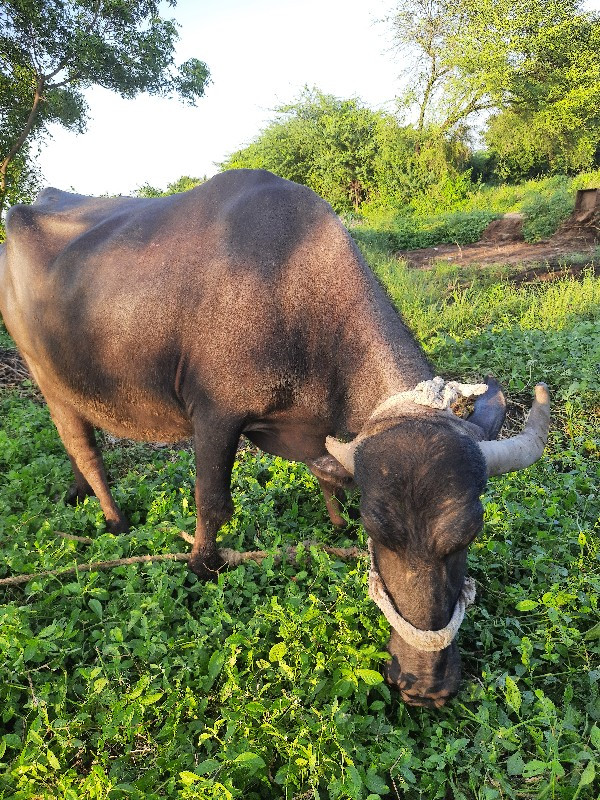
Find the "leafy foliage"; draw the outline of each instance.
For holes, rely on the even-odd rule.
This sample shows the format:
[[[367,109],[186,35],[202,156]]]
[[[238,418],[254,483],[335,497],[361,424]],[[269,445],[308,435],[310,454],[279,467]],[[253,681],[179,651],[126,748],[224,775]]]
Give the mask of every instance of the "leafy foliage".
[[[418,150],[414,128],[401,126],[395,117],[382,111],[372,111],[355,99],[342,100],[307,88],[296,103],[278,108],[278,116],[253,143],[233,154],[221,165],[223,169],[240,168],[260,168],[267,169],[283,177],[308,186],[324,197],[339,211],[356,211],[368,200],[380,203],[409,204],[416,197],[421,199],[428,193],[433,204],[449,189],[453,180],[460,182],[457,166],[466,160],[467,152],[461,141],[452,139]],[[469,183],[468,175],[461,181]]]
[[[190,104],[203,94],[209,78],[208,67],[197,59],[190,59],[176,70],[173,55],[177,34],[176,22],[161,18],[158,3],[153,0],[66,0],[12,0],[0,7],[0,211],[6,202],[9,188],[18,193],[22,185],[14,168],[9,169],[16,156],[27,157],[26,141],[44,136],[49,123],[56,122],[71,130],[84,131],[86,118],[86,105],[82,90],[96,83],[125,97],[134,97],[140,92],[177,97]]]
[[[600,143],[600,55],[600,22],[597,15],[583,11],[581,0],[557,0],[533,5],[525,0],[399,0],[390,19],[411,87],[403,97],[404,106],[414,109],[419,140],[437,138],[460,126],[471,124],[472,116],[484,111],[493,111],[486,133],[486,139],[494,154],[498,173],[514,180],[548,171],[577,171],[592,166]]]
[[[400,250],[428,247],[447,242],[462,245],[477,241],[491,220],[507,212],[521,212],[524,216],[523,234],[526,241],[538,241],[555,233],[560,225],[573,211],[577,189],[596,187],[600,182],[600,170],[574,176],[556,175],[541,179],[532,179],[517,185],[505,184],[497,186],[454,181],[438,187],[438,197],[443,194],[437,205],[448,210],[442,214],[434,212],[435,204],[429,195],[414,199],[411,205],[400,209],[377,202],[364,204],[359,215],[347,215],[347,222],[356,240],[372,248]]]
[[[596,16],[580,12],[580,2],[564,1],[559,3],[543,4],[534,9],[530,6],[521,11],[521,17],[529,32],[528,37],[512,36],[516,55],[515,66],[510,82],[509,102],[489,122],[486,139],[496,158],[498,175],[516,180],[549,172],[576,172],[596,164],[600,143],[600,19]]]
[[[182,192],[187,191],[200,185],[205,182],[206,178],[196,178],[188,176],[181,176],[178,180],[171,183],[163,190],[150,185],[151,184],[145,184],[136,191],[136,196],[149,198],[166,196]]]
[[[550,385],[554,405],[550,443],[544,458],[528,470],[492,480],[485,495],[486,530],[470,549],[469,570],[478,582],[478,598],[459,634],[465,676],[458,698],[438,712],[405,707],[380,679],[389,626],[367,598],[365,561],[341,562],[313,548],[295,564],[247,564],[221,575],[215,584],[202,584],[181,565],[165,563],[32,581],[23,589],[2,589],[0,636],[0,795],[25,800],[86,800],[315,797],[348,800],[398,798],[477,800],[524,799],[595,800],[600,766],[600,729],[598,601],[600,586],[598,416],[600,389],[598,336],[600,281],[593,276],[525,289],[473,271],[467,287],[455,267],[410,273],[388,254],[365,247],[369,259],[440,371],[469,379],[494,371],[514,401],[529,403],[532,383],[543,377]],[[69,465],[45,407],[6,390],[0,393],[0,533],[2,574],[33,572],[84,561],[182,549],[176,531],[194,529],[192,452],[105,440],[104,447],[117,499],[134,524],[130,536],[106,534],[96,499],[68,508],[60,499],[69,480]],[[233,473],[235,515],[222,532],[224,545],[272,549],[309,538],[342,545],[364,540],[364,531],[353,521],[343,535],[329,526],[315,480],[304,467],[246,449],[240,451]],[[91,546],[61,537],[57,531],[92,537]]]
[[[383,117],[382,113],[369,110],[356,100],[340,100],[315,90],[305,89],[297,103],[279,108],[277,117],[254,143],[232,155],[221,166],[226,169],[243,167],[268,169],[283,177],[309,186],[339,209],[357,208],[373,187],[377,145],[375,133]]]
[[[475,242],[479,240],[484,229],[498,215],[483,211],[461,212],[433,215],[406,214],[399,216],[383,216],[378,218],[377,214],[369,215],[366,219],[366,225],[352,227],[352,234],[356,241],[368,243],[374,239],[384,239],[385,247],[397,250],[408,250],[428,247],[447,242],[461,245]]]

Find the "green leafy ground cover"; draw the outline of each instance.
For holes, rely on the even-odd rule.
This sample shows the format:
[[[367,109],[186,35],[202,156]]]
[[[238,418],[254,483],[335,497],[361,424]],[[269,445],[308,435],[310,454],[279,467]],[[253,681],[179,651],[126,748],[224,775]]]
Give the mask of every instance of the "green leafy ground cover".
[[[502,380],[512,400],[525,405],[538,378],[549,382],[554,402],[551,439],[544,459],[526,471],[491,480],[487,493],[485,532],[471,548],[468,567],[478,584],[478,598],[458,635],[464,663],[461,694],[440,712],[405,707],[380,678],[389,626],[367,597],[365,561],[341,562],[315,549],[297,564],[247,564],[220,576],[217,584],[202,584],[181,564],[155,564],[31,581],[22,588],[0,590],[0,798],[63,800],[208,800],[278,798],[493,800],[504,798],[596,800],[600,786],[599,462],[600,396],[600,281],[589,275],[582,280],[515,289],[498,276],[473,273],[469,287],[453,268],[411,273],[375,249],[367,255],[442,374],[472,378],[492,372]],[[68,462],[44,405],[5,389],[0,394],[0,575],[32,573],[80,562],[185,549],[176,532],[194,528],[193,463],[190,451],[107,443],[106,458],[117,500],[134,524],[130,536],[106,534],[95,498],[72,509],[60,500],[70,479]],[[341,545],[365,542],[363,529],[355,522],[341,535],[328,524],[316,482],[303,466],[242,450],[233,474],[236,515],[223,531],[223,545],[271,549],[308,538]],[[60,538],[57,531],[92,537],[92,546]]]

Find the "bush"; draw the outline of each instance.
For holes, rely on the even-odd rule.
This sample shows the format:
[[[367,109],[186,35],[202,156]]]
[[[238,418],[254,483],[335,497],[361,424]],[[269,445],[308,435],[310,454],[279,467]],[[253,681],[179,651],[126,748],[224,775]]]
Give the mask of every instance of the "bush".
[[[523,234],[526,241],[533,242],[548,238],[554,234],[560,225],[572,212],[574,205],[574,198],[572,192],[562,191],[549,196],[542,194],[532,198],[523,203],[521,209],[525,217],[523,228]]]
[[[398,250],[409,250],[434,246],[445,243],[453,243],[461,245],[469,244],[479,240],[484,229],[498,214],[482,211],[448,213],[434,216],[423,216],[412,214],[385,220],[378,226],[372,224],[370,220],[361,226],[351,228],[353,236],[359,243],[379,249]]]

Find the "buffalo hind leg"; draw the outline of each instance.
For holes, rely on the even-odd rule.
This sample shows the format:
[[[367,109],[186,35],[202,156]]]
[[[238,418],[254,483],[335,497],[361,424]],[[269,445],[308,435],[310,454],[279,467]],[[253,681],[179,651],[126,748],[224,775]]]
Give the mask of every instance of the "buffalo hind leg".
[[[240,427],[236,425],[224,424],[204,418],[194,428],[196,472],[195,495],[197,514],[195,537],[188,566],[202,580],[214,580],[225,564],[220,558],[216,543],[216,537],[219,530],[233,515],[233,505],[231,495],[231,475],[240,434]]]
[[[75,484],[67,494],[67,502],[73,502],[90,494],[96,494],[105,517],[108,530],[113,533],[122,533],[130,530],[127,521],[113,499],[109,488],[101,454],[96,442],[93,426],[68,405],[47,398],[51,415],[71,462],[75,478]]]

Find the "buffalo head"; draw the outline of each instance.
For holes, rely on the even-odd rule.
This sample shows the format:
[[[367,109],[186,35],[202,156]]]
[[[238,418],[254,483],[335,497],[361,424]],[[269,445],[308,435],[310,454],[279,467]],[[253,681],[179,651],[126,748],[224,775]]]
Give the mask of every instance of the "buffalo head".
[[[406,703],[439,708],[457,692],[460,679],[460,658],[454,636],[464,608],[467,549],[484,525],[481,498],[488,477],[524,468],[542,456],[549,427],[549,396],[545,384],[536,385],[536,398],[523,433],[508,439],[495,442],[505,415],[505,399],[498,384],[490,378],[487,391],[477,399],[473,413],[465,421],[448,411],[402,406],[371,418],[354,441],[346,444],[328,437],[328,455],[319,460],[319,471],[341,484],[352,476],[361,493],[360,507],[363,524],[370,538],[372,570],[387,609],[375,598],[393,626],[388,648],[392,658],[385,671],[388,682],[397,686]]]

